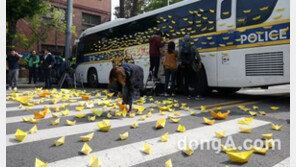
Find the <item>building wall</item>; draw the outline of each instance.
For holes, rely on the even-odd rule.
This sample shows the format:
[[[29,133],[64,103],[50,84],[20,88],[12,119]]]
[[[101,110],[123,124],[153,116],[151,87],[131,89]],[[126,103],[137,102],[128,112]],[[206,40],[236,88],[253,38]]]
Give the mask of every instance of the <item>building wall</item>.
[[[78,38],[84,29],[88,28],[86,26],[82,25],[82,13],[84,13],[99,16],[101,17],[101,23],[103,23],[111,20],[111,0],[73,0],[73,23],[76,27],[76,36],[72,36],[72,45],[74,42],[74,40]],[[58,52],[63,52],[63,49],[65,45],[65,34],[61,33],[57,33],[55,32],[57,31],[53,30],[49,32],[48,39],[45,43],[41,43],[42,47],[41,49],[48,48],[53,52],[57,51]],[[17,26],[17,31],[20,33],[24,33],[28,37],[30,37],[31,31],[29,25],[25,20],[22,19],[18,21]],[[47,1],[51,2],[52,5],[66,10],[67,6],[67,0],[47,0]],[[37,50],[37,45],[36,43],[33,49]],[[56,42],[58,47],[56,47],[55,48]]]

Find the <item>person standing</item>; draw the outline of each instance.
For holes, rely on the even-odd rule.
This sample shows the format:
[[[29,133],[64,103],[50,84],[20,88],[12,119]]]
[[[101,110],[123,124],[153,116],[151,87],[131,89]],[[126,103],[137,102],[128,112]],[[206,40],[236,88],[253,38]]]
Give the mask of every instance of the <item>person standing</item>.
[[[161,53],[160,50],[165,44],[166,43],[162,42],[162,33],[161,31],[157,31],[156,34],[151,37],[149,41],[149,45],[150,63],[150,68],[149,70],[153,75],[152,77],[149,73],[149,79],[147,80],[151,80],[154,76],[155,80],[158,80],[158,69],[159,69]]]
[[[56,55],[58,56],[55,56],[55,61],[56,63],[54,67],[55,67],[56,77],[56,78],[58,82],[61,76],[61,69],[63,62],[63,60],[61,56],[60,55]]]
[[[33,50],[31,54],[32,55],[30,55],[24,58],[28,61],[29,73],[29,83],[27,84],[31,84],[32,79],[32,77],[35,85],[37,81],[37,74],[38,70],[37,72],[38,68],[40,59],[38,55],[37,55],[35,50]]]
[[[180,50],[179,59],[181,63],[182,74],[182,78],[185,80],[184,87],[184,91],[186,96],[187,94],[187,99],[191,99],[192,95],[191,88],[194,89],[193,94],[194,94],[198,93],[196,84],[196,77],[198,77],[197,73],[200,68],[202,67],[201,63],[201,59],[198,51],[197,51],[195,46],[191,44],[190,36],[186,35],[184,38],[184,42],[181,46]],[[197,94],[195,99],[197,100],[201,100],[202,96],[198,94]]]
[[[44,82],[45,78],[44,80],[44,71],[43,66],[44,56],[44,52],[42,52],[39,57],[40,61],[39,61],[38,76],[39,82]]]
[[[22,55],[21,55],[14,50],[11,50],[11,51],[6,60],[7,60],[9,71],[8,76],[9,74],[9,90],[12,90],[12,87],[14,91],[17,91],[17,85],[19,73],[19,64],[18,62],[21,57],[22,59]]]
[[[52,81],[51,79],[52,69],[55,63],[55,61],[54,56],[50,53],[48,49],[45,49],[44,54],[45,54],[44,56],[43,67],[45,79],[45,88],[47,88],[51,89],[52,87]]]
[[[165,57],[164,65],[165,71],[165,91],[164,96],[169,96],[168,91],[168,87],[170,80],[171,82],[171,88],[172,96],[175,96],[174,92],[175,90],[176,73],[177,67],[177,61],[178,51],[175,50],[175,44],[172,40],[168,45],[168,49],[167,53]]]

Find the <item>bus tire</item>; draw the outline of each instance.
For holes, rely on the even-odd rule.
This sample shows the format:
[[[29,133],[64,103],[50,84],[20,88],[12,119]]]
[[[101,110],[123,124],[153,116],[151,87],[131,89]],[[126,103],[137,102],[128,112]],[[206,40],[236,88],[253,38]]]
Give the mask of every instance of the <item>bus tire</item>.
[[[97,88],[98,86],[99,85],[97,72],[95,68],[90,68],[88,72],[87,79],[88,85],[92,88]]]
[[[240,90],[240,88],[217,88],[216,91],[217,89],[218,93],[223,94],[233,94]]]

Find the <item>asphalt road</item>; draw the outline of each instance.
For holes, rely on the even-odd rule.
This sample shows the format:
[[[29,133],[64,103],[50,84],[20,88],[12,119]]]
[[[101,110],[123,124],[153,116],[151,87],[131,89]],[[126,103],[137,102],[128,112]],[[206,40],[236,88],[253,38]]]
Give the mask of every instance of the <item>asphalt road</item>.
[[[233,95],[223,95],[214,93],[202,101],[188,100],[183,96],[178,96],[174,98],[180,103],[186,103],[190,108],[189,112],[178,108],[176,110],[181,111],[181,119],[180,124],[185,125],[187,132],[181,133],[176,131],[178,123],[171,123],[168,118],[164,129],[154,129],[156,121],[161,118],[166,118],[170,113],[164,115],[160,115],[156,107],[151,118],[147,118],[143,121],[138,119],[143,115],[138,115],[134,118],[125,118],[119,117],[110,119],[111,129],[109,132],[102,132],[98,130],[97,122],[107,118],[105,112],[101,118],[96,118],[95,122],[89,122],[87,118],[78,119],[74,115],[80,113],[84,113],[88,116],[92,115],[90,109],[86,109],[80,112],[75,111],[76,103],[72,103],[66,107],[71,113],[67,116],[60,117],[60,124],[52,127],[51,120],[56,120],[49,115],[37,124],[38,132],[34,134],[28,134],[27,138],[22,142],[15,141],[14,134],[17,128],[27,132],[34,126],[34,124],[23,122],[21,117],[31,117],[34,111],[41,111],[47,104],[51,108],[57,106],[61,106],[63,103],[52,104],[48,101],[38,105],[33,106],[31,110],[19,109],[19,103],[12,101],[7,101],[6,124],[6,157],[6,161],[7,167],[33,167],[36,158],[48,163],[48,166],[62,167],[88,166],[92,155],[96,155],[102,163],[102,166],[129,166],[150,167],[164,166],[167,160],[171,159],[174,167],[194,166],[207,167],[241,166],[248,167],[259,167],[263,166],[268,167],[285,167],[289,166],[290,149],[290,129],[289,122],[290,108],[289,85],[272,87],[268,90],[256,89],[244,89]],[[247,138],[256,141],[256,139],[261,140],[261,135],[265,133],[273,133],[273,138],[280,142],[280,149],[268,150],[267,155],[253,154],[247,163],[243,164],[237,164],[230,161],[227,155],[223,152],[216,153],[218,147],[213,147],[206,149],[202,149],[201,146],[211,145],[218,141],[224,144],[228,140],[232,138],[236,146],[242,146]],[[239,110],[237,106],[244,106],[252,109],[253,105],[259,106],[259,111],[265,111],[267,115],[259,115],[255,116],[253,122],[246,127],[252,128],[252,133],[240,133],[239,127],[244,126],[237,123],[237,121],[246,117],[250,117],[250,113]],[[232,112],[226,120],[216,120],[214,125],[204,125],[202,117],[212,118],[209,112],[201,112],[199,107],[204,104],[208,109],[214,109],[221,106],[223,112],[228,110]],[[187,142],[196,141],[201,141],[192,156],[186,156],[178,146],[179,142],[186,139]],[[88,155],[82,155],[80,152],[84,142],[80,141],[80,136],[85,135],[94,131],[94,136],[92,140],[86,143],[92,148],[92,152]],[[142,153],[144,141],[153,146],[150,156]],[[214,131],[226,130],[226,137],[221,140],[216,139]],[[65,136],[65,143],[61,146],[55,146],[53,142],[62,136]],[[283,125],[282,131],[275,131],[271,129],[271,123]],[[159,138],[166,132],[170,133],[168,142],[161,142]],[[125,140],[119,140],[118,135],[127,131],[129,132],[129,137]],[[66,120],[77,120],[76,126],[66,126]],[[135,121],[139,122],[139,127],[135,129],[129,127]],[[163,97],[154,97],[155,100],[161,101],[167,99]],[[147,101],[144,105],[148,107],[152,104],[147,97]],[[279,109],[274,111],[269,108],[276,105]],[[198,114],[194,116],[190,115],[190,111],[194,111]],[[99,99],[92,94],[92,100]],[[95,108],[103,107],[95,104]],[[149,109],[146,109],[143,114],[147,113]],[[29,89],[18,90],[21,91],[26,91]],[[82,100],[77,96],[78,101]],[[7,96],[11,93],[7,91]],[[90,88],[86,91],[92,91]]]

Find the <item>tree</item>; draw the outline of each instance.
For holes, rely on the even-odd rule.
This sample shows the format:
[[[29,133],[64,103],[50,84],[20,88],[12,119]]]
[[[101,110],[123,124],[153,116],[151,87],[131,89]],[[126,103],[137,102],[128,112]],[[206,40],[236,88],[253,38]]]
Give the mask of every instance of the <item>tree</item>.
[[[168,0],[149,0],[148,5],[144,7],[143,11],[144,10],[146,12],[147,12],[158,9],[159,8],[164,7],[168,5]],[[169,0],[170,5],[171,5],[178,2],[179,2],[183,0]]]
[[[7,9],[6,17],[8,25],[7,40],[7,46],[12,46],[13,44],[13,39],[15,38],[16,32],[16,25],[18,20],[22,18],[35,16],[35,14],[40,12],[40,11],[44,6],[43,0],[7,0],[6,3],[6,11]]]

